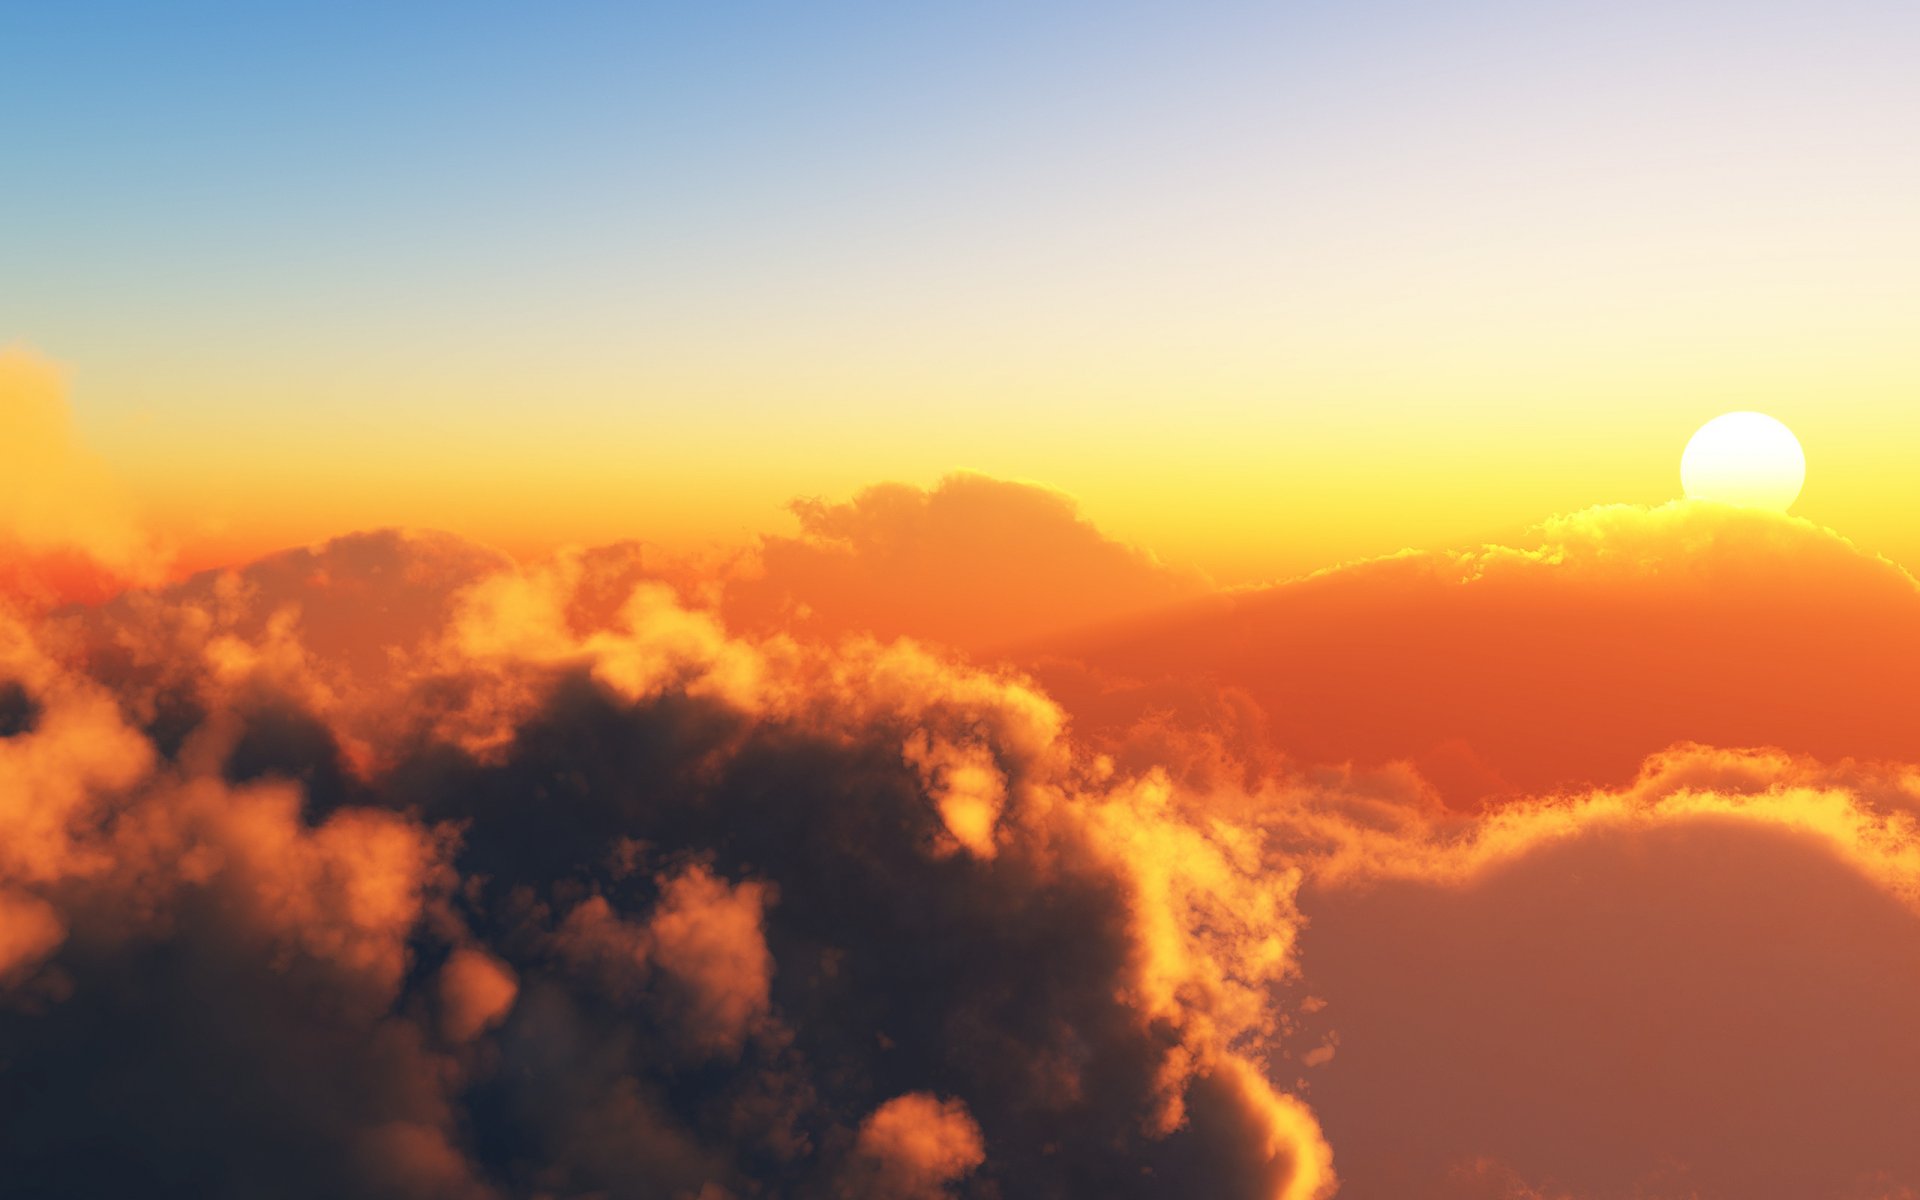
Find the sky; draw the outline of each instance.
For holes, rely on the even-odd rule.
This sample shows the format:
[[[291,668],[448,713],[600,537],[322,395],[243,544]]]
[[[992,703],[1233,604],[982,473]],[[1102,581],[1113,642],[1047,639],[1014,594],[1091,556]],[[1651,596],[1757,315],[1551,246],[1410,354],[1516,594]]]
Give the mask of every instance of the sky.
[[[929,486],[956,469],[1045,484],[1073,495],[1101,528],[1228,583],[1283,576],[1370,554],[1495,538],[1598,502],[1659,503],[1678,494],[1677,456],[1694,427],[1730,408],[1772,412],[1799,433],[1810,464],[1799,512],[1910,564],[1920,543],[1901,516],[1919,502],[1910,332],[1920,311],[1918,15],[1895,4],[1367,4],[1337,5],[640,6],[581,4],[538,16],[509,5],[11,5],[0,17],[0,103],[9,131],[0,219],[0,337],[63,368],[78,431],[192,559],[234,558],[382,523],[444,528],[516,551],[634,535],[682,549],[778,526],[796,496],[839,501],[884,480]]]

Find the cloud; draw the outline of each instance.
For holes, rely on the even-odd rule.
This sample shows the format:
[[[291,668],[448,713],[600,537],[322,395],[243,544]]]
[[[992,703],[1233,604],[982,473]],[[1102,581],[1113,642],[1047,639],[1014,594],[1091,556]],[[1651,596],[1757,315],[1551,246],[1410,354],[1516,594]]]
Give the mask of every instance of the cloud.
[[[729,616],[730,567],[703,582],[648,566],[628,546],[519,564],[451,537],[394,531],[361,535],[91,607],[0,623],[0,1106],[29,1115],[0,1138],[25,1187],[94,1194],[157,1179],[195,1195],[580,1196],[1204,1196],[1600,1200],[1673,1196],[1883,1200],[1920,1181],[1906,1134],[1920,1049],[1899,1006],[1920,984],[1920,778],[1906,745],[1910,701],[1865,669],[1905,661],[1913,581],[1804,522],[1680,507],[1592,512],[1546,527],[1540,544],[1364,563],[1087,641],[1054,696],[1030,676],[927,642]],[[1500,786],[1460,804],[1438,763]],[[219,1154],[189,1153],[204,1129],[227,1131]]]
[[[1006,783],[988,747],[977,745],[965,747],[931,737],[922,732],[909,739],[904,748],[905,760],[916,767],[953,841],[978,857],[991,858],[995,852],[995,830],[1006,803]]]
[[[1680,741],[1773,746],[1827,757],[1905,757],[1920,701],[1895,681],[1920,668],[1920,589],[1906,572],[1805,521],[1759,512],[1677,503],[1659,509],[1605,507],[1547,523],[1532,547],[1413,553],[1349,565],[1269,588],[1224,594],[1117,632],[1051,641],[1020,657],[1089,735],[1121,754],[1143,738],[1160,760],[1184,742],[1191,770],[1217,773],[1217,762],[1380,766],[1405,761],[1455,805],[1626,780],[1645,756]]]
[[[770,888],[752,880],[730,885],[695,865],[661,882],[661,897],[647,925],[649,958],[675,987],[683,1008],[679,1019],[688,1038],[702,1051],[737,1053],[756,1023],[768,1015],[772,963],[762,931],[762,919]]]
[[[986,1160],[981,1131],[962,1104],[923,1093],[910,1093],[885,1102],[862,1122],[856,1139],[854,1172],[846,1192],[879,1200],[926,1200],[950,1195],[946,1186],[970,1173]]]
[[[964,473],[948,476],[930,491],[898,483],[867,488],[849,502],[797,501],[792,507],[802,526],[798,537],[762,537],[755,571],[726,588],[727,620],[741,629],[787,631],[820,638],[862,632],[881,638],[908,636],[974,651],[995,650],[1054,633],[1150,611],[1204,593],[1207,583],[1197,573],[1169,568],[1145,552],[1111,539],[1078,514],[1071,498],[1044,488]]]
[[[452,1042],[467,1042],[499,1024],[510,1010],[518,991],[517,981],[511,969],[488,953],[469,947],[462,947],[451,954],[441,969],[439,979],[442,1030]]]
[[[1193,814],[1160,774],[1118,772],[1068,739],[1064,713],[1020,678],[911,643],[736,633],[659,581],[632,577],[616,601],[588,556],[517,566],[445,538],[391,532],[346,540],[4,629],[30,721],[0,743],[0,771],[12,772],[0,869],[14,959],[0,1005],[0,1101],[19,1107],[37,1080],[58,1077],[0,1148],[34,1184],[101,1192],[155,1177],[202,1195],[836,1195],[851,1186],[964,1195],[1159,1195],[1173,1173],[1210,1195],[1309,1200],[1331,1186],[1330,1157],[1308,1110],[1266,1083],[1253,1064],[1285,1031],[1264,996],[1294,969],[1297,872],[1270,872],[1252,826]],[[228,1130],[233,1148],[193,1157],[195,1127]]]
[[[64,940],[66,929],[54,907],[32,894],[16,891],[0,891],[0,981],[4,981],[36,966]]]
[[[0,811],[0,883],[9,967],[0,996],[0,1101],[11,1115],[0,1137],[11,1186],[26,1194],[81,1195],[161,1188],[200,1195],[474,1195],[490,1191],[464,1167],[449,1090],[460,1068],[432,1050],[417,1024],[392,1012],[407,990],[413,938],[445,902],[447,836],[383,808],[344,808],[319,821],[303,819],[298,789],[280,782],[236,786],[159,756],[96,684],[24,655],[13,662],[42,710],[37,724],[0,742],[6,804]],[[401,1185],[431,1168],[431,1191]]]
[[[830,653],[778,644],[757,660],[757,689],[708,688],[683,657],[666,674],[675,685],[634,688],[600,666],[627,661],[632,649],[607,641],[495,764],[449,781],[426,811],[466,820],[466,869],[487,880],[482,910],[509,925],[502,943],[554,947],[562,987],[548,991],[536,1017],[549,1032],[520,1044],[520,1010],[504,1027],[508,1070],[542,1079],[554,1098],[519,1115],[488,1142],[562,1141],[544,1129],[619,1110],[632,1116],[621,1144],[657,1148],[644,1160],[581,1157],[559,1168],[575,1187],[613,1187],[640,1169],[738,1188],[765,1174],[714,1172],[696,1149],[718,1133],[796,1156],[777,1177],[799,1193],[843,1177],[854,1123],[893,1095],[931,1089],[967,1105],[992,1152],[978,1175],[1009,1189],[1151,1191],[1138,1166],[1173,1159],[1202,1135],[1221,1143],[1194,1171],[1223,1195],[1315,1195],[1325,1178],[1324,1153],[1303,1110],[1281,1110],[1272,1097],[1216,1085],[1272,1029],[1258,996],[1289,968],[1291,876],[1266,877],[1257,854],[1227,826],[1190,827],[1156,782],[1086,777],[1059,736],[1057,713],[1016,684],[944,663],[908,646],[844,645]],[[942,786],[909,749],[972,742],[1005,780],[992,855],[956,852]],[[659,1089],[696,1060],[709,1075],[708,1123],[677,1124]],[[552,1042],[601,1045],[621,1071],[590,1087],[572,1054],[554,1068],[540,1054]],[[680,989],[702,996],[709,1027],[688,1026]],[[731,673],[739,643],[707,660]],[[515,960],[523,980],[539,973],[537,957]],[[658,1030],[659,1042],[636,1041],[635,1028]]]
[[[1658,1196],[1855,1200],[1897,1195],[1920,1179],[1920,1162],[1908,1133],[1920,1039],[1902,1006],[1920,982],[1920,851],[1911,771],[1695,747],[1660,756],[1629,788],[1518,806],[1457,831],[1381,837],[1373,852],[1309,869],[1300,985],[1315,997],[1297,1045],[1334,1033],[1338,1051],[1318,1064],[1293,1059],[1309,1100],[1340,1156],[1345,1196],[1576,1197],[1587,1200]]]
[[[64,381],[55,367],[18,348],[0,348],[0,547],[6,554],[0,571],[0,596],[40,606],[66,599],[99,599],[131,583],[156,580],[164,563],[159,549],[103,463],[80,445],[73,433],[64,398]]]

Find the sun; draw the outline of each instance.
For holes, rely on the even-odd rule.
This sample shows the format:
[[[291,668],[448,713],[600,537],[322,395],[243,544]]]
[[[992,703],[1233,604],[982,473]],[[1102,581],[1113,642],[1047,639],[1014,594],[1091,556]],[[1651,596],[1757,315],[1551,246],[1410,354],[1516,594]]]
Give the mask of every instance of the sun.
[[[1681,456],[1681,478],[1686,498],[1786,512],[1801,492],[1805,477],[1805,455],[1796,437],[1783,423],[1759,412],[1728,412],[1709,421],[1693,434]]]

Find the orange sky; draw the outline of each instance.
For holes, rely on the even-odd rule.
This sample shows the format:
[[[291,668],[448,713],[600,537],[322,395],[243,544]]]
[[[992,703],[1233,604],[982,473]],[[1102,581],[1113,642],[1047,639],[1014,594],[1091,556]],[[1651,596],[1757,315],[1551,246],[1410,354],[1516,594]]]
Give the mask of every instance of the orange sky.
[[[1352,557],[1510,537],[1530,523],[1601,503],[1664,503],[1690,431],[1724,410],[1764,410],[1796,430],[1810,457],[1799,513],[1905,562],[1917,562],[1913,329],[1920,312],[1911,13],[1896,5],[1592,5],[1548,15],[1477,3],[1441,23],[1385,0],[1380,9],[1104,13],[1099,22],[982,11],[885,23],[780,21],[759,40],[690,15],[639,31],[614,14],[579,14],[539,32],[391,14],[386,35],[280,36],[268,17],[229,26],[236,50],[207,63],[203,44],[135,13],[109,36],[44,15],[38,53],[9,78],[36,115],[35,137],[17,147],[19,227],[39,230],[0,255],[0,344],[33,350],[66,368],[76,426],[154,522],[203,561],[390,523],[444,528],[515,549],[638,536],[681,549],[777,531],[794,497],[843,501],[878,481],[928,486],[961,469],[1063,489],[1111,534],[1232,583],[1292,575]],[[547,82],[509,96],[490,85],[524,68]],[[333,71],[367,89],[341,104]]]
[[[0,162],[0,588],[0,1191],[85,1199],[155,1193],[206,1200],[750,1200],[1915,1200],[1920,1188],[1920,793],[1920,356],[1920,8],[1878,0],[1279,5],[625,6],[105,4],[0,6]],[[1786,512],[1680,497],[1682,447],[1723,412],[1770,413],[1804,448],[1806,485]]]
[[[804,498],[842,504],[873,483],[891,480],[929,489],[959,466],[972,467],[964,437],[935,439],[941,449],[908,470],[883,470],[886,448],[853,442],[807,454],[801,442],[777,461],[742,457],[720,443],[664,459],[645,439],[599,438],[570,458],[534,433],[515,458],[505,458],[494,429],[415,429],[404,442],[367,438],[354,429],[315,429],[294,444],[260,443],[207,431],[187,443],[151,423],[103,430],[84,407],[89,373],[13,348],[0,369],[19,473],[35,437],[73,446],[79,469],[111,477],[119,511],[166,551],[175,572],[225,564],[357,529],[396,524],[447,530],[529,557],[560,546],[637,538],[677,554],[718,551],[797,529],[789,505]],[[980,460],[1032,467],[1001,475],[1063,490],[1107,533],[1225,585],[1283,578],[1359,557],[1516,538],[1537,521],[1599,503],[1660,504],[1679,495],[1678,454],[1695,427],[1726,405],[1753,404],[1754,392],[1729,389],[1668,406],[1575,406],[1552,419],[1486,398],[1452,412],[1371,413],[1364,403],[1332,407],[1310,423],[1242,412],[1251,433],[1230,437],[1223,412],[1200,410],[1184,430],[1107,418],[1076,432],[1027,430],[1028,450],[981,451]],[[1901,497],[1912,479],[1899,458],[1899,429],[1788,391],[1776,381],[1771,412],[1793,427],[1808,452],[1807,484],[1793,510],[1903,563],[1920,557]],[[1585,417],[1597,422],[1590,432],[1571,427]],[[432,453],[414,449],[430,435]]]

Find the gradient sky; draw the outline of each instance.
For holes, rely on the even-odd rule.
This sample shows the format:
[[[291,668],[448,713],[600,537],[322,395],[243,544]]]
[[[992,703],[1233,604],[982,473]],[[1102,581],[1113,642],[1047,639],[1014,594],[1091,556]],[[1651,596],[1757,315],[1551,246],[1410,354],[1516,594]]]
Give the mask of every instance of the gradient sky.
[[[1757,407],[1786,420],[1807,445],[1808,486],[1796,511],[1919,565],[1915,326],[1920,314],[1920,11],[1898,3],[1369,4],[1265,5],[669,6],[331,5],[9,5],[1,13],[0,344],[23,344],[67,367],[80,432],[177,535],[264,547],[394,521],[446,527],[515,548],[633,534],[682,545],[776,526],[785,500],[971,469],[1065,488],[1104,529],[1232,581],[1403,547],[1480,540],[1591,503],[1670,499],[1687,434],[1720,410]]]
[[[0,2],[0,1105],[5,1190],[76,1195],[496,1200],[540,1196],[1329,1200],[1694,1197],[1700,1200],[1913,1200],[1920,1189],[1920,599],[1920,255],[1920,7],[1882,2],[1060,5],[114,4]],[[1809,481],[1794,513],[1677,500],[1682,446],[1712,416],[1768,411],[1804,441]]]

